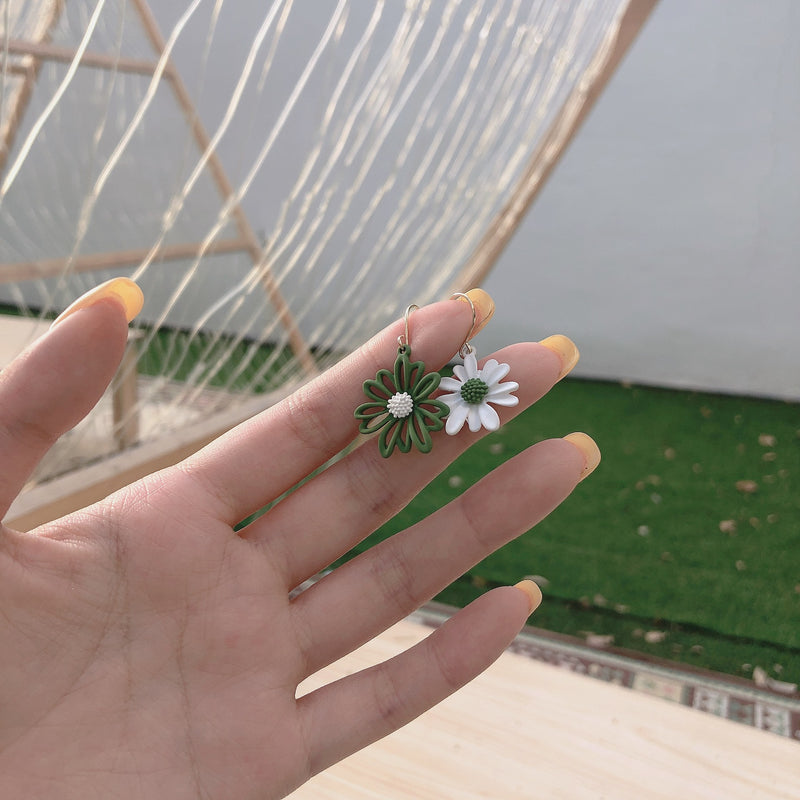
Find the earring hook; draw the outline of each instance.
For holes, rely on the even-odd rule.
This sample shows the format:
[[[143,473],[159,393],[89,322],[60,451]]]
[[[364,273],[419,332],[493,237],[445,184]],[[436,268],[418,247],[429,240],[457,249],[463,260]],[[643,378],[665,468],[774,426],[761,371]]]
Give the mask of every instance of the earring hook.
[[[451,299],[457,297],[462,297],[466,299],[470,306],[472,311],[472,322],[471,327],[461,346],[459,348],[457,352],[462,359],[468,355],[474,352],[474,348],[471,346],[470,341],[475,330],[477,322],[477,314],[475,306],[471,298],[466,293],[456,292],[451,295]]]
[[[398,336],[398,344],[401,348],[410,346],[409,327],[409,318],[412,312],[419,309],[418,304],[410,304],[406,309],[404,313],[405,333]]]

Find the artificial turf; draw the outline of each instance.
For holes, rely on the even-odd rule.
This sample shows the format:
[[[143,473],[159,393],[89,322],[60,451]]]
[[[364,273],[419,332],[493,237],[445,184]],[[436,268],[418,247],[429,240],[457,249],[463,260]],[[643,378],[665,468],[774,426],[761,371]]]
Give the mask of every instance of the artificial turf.
[[[536,405],[470,449],[394,519],[363,544],[360,550],[425,516],[459,494],[500,463],[536,441],[580,429],[594,437],[604,454],[600,467],[558,509],[534,529],[490,556],[437,598],[460,606],[491,586],[516,582],[526,575],[536,575],[546,598],[530,623],[543,628],[579,636],[614,636],[613,645],[749,678],[757,665],[775,679],[800,683],[800,406],[791,403],[567,379]]]
[[[539,440],[582,429],[595,438],[604,454],[600,467],[547,520],[483,561],[439,595],[438,600],[460,607],[491,587],[534,576],[544,591],[544,601],[530,622],[537,627],[584,638],[591,635],[613,637],[613,646],[749,678],[759,666],[773,678],[800,685],[800,404],[775,401],[568,379],[502,429],[484,438],[433,481],[410,505],[356,549],[348,558],[443,506],[505,460]],[[238,388],[268,390],[291,356],[267,347],[183,334],[181,339],[159,332],[141,355],[139,370],[146,374],[171,374],[178,380],[197,375],[198,363],[215,365],[210,384]]]

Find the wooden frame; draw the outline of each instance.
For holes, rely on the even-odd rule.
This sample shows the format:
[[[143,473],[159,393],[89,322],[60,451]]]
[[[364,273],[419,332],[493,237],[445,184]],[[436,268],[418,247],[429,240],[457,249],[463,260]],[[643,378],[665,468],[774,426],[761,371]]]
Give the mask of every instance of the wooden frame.
[[[20,65],[12,65],[11,74],[22,77],[23,83],[17,96],[16,102],[11,110],[6,128],[0,128],[0,176],[4,171],[8,156],[11,151],[19,124],[28,106],[44,60],[36,57],[34,53],[12,53],[9,42],[5,49],[12,55],[31,55],[30,64]],[[40,47],[47,47],[49,38],[61,15],[64,0],[53,0],[49,16],[44,25],[42,38],[38,41],[29,43],[35,48]]]
[[[162,249],[159,254],[163,260],[239,250],[248,254],[259,273],[265,290],[278,315],[278,320],[287,332],[290,346],[305,372],[310,375],[317,374],[316,362],[276,282],[266,265],[267,255],[252,227],[197,112],[190,95],[172,59],[167,57],[162,77],[167,79],[199,149],[206,158],[206,164],[223,202],[230,203],[231,215],[238,229],[239,239],[203,246],[197,243]],[[0,175],[5,167],[5,163],[43,62],[54,61],[72,64],[78,56],[75,50],[50,44],[47,38],[57,22],[63,7],[63,0],[55,0],[51,19],[47,22],[47,36],[41,41],[28,42],[9,40],[4,44],[8,54],[33,58],[33,66],[26,72],[22,89],[3,142],[0,146]],[[80,66],[121,71],[154,76],[166,54],[166,42],[159,29],[146,0],[131,0],[157,57],[155,61],[118,58],[100,53],[84,52],[77,61]],[[26,262],[0,265],[0,281],[20,280],[20,275],[27,269],[27,277],[60,274],[65,270],[78,271],[116,267],[132,263],[130,255],[141,251],[127,251],[85,256],[78,259],[50,259],[44,262]],[[150,253],[148,249],[142,251],[145,257]]]

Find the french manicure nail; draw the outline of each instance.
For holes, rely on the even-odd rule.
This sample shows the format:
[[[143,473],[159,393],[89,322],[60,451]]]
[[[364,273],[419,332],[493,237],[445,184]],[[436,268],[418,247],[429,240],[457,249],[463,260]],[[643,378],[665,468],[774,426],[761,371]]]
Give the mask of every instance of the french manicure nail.
[[[128,278],[116,278],[105,282],[93,288],[77,299],[60,314],[54,321],[51,327],[59,323],[77,311],[89,307],[106,298],[112,298],[120,302],[125,311],[127,321],[131,322],[141,311],[144,301],[143,293],[137,284]]]
[[[540,588],[533,580],[526,579],[514,585],[514,588],[518,589],[526,595],[529,605],[529,614],[533,612],[540,604],[542,600],[542,594]]]
[[[584,457],[584,465],[579,480],[582,480],[594,471],[600,462],[601,458],[601,454],[597,445],[591,437],[584,433],[580,432],[575,432],[563,437],[567,441],[579,449]]]
[[[562,367],[557,380],[560,380],[570,372],[578,362],[580,355],[578,349],[572,340],[563,335],[557,334],[546,338],[539,342],[539,343],[558,355],[561,360]]]

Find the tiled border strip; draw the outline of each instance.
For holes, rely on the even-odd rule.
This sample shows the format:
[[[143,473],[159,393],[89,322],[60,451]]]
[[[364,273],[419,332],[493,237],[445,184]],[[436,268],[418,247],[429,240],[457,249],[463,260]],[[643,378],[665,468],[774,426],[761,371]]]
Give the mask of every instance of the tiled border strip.
[[[564,636],[526,627],[510,646],[510,651],[533,659],[668,700],[708,713],[785,737],[800,741],[800,699],[762,690],[722,674],[682,668],[679,664],[640,659],[614,652],[595,649]],[[456,609],[433,603],[410,615],[411,620],[432,628],[440,626]]]

